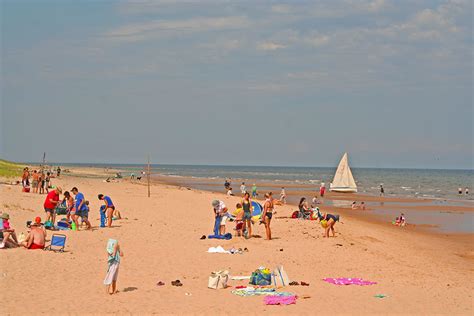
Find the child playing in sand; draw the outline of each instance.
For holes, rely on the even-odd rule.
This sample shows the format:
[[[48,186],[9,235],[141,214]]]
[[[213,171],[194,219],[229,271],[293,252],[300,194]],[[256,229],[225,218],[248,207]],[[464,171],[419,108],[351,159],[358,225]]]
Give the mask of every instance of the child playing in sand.
[[[402,227],[404,227],[406,224],[406,220],[404,214],[404,212],[403,214],[402,212],[400,216],[396,218],[395,225]]]
[[[109,239],[107,246],[108,262],[108,270],[104,281],[104,285],[106,285],[106,293],[111,295],[117,293],[116,286],[118,276],[120,260],[120,257],[123,257],[123,253],[119,244],[117,240]]]

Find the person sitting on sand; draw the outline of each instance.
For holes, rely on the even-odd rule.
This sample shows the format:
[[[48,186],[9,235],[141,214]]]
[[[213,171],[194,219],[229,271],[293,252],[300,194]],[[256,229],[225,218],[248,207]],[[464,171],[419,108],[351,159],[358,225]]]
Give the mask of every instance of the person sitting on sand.
[[[230,186],[227,191],[227,195],[230,196],[234,196],[232,189],[233,190]]]
[[[236,231],[236,235],[239,237],[243,237],[243,233],[244,221],[243,222],[244,211],[242,207],[242,204],[238,203],[236,205],[236,212],[235,210],[233,214],[235,217],[235,221],[236,225],[235,229]]]
[[[272,192],[268,192],[270,193],[265,194],[266,202],[265,200],[264,208],[261,221],[262,220],[265,225],[266,231],[266,240],[270,240],[272,239],[270,226],[272,217],[273,215],[274,208]]]
[[[316,205],[321,204],[320,200],[319,200],[317,195],[315,195],[312,200],[312,207],[316,207]]]
[[[28,235],[27,236],[25,241],[21,243],[21,246],[25,247],[27,249],[32,249],[30,250],[39,249],[44,249],[45,243],[46,234],[46,230],[42,228],[41,219],[40,217],[36,217],[34,221],[30,225],[30,231]]]
[[[244,213],[243,214],[243,229],[246,233],[246,237],[247,239],[252,237],[252,220],[251,222],[252,217],[252,213],[253,207],[250,199],[250,195],[247,191],[244,195],[242,202],[241,202]]]
[[[116,286],[117,288],[117,283],[120,261],[120,257],[123,257],[123,253],[120,246],[116,240],[109,239],[108,246],[107,244],[108,267],[107,273],[104,281],[104,285],[106,285],[106,293],[111,295],[117,293]]]
[[[335,231],[334,229],[335,223],[339,221],[339,215],[335,215],[327,213],[318,213],[318,217],[322,225],[325,230],[325,232],[322,237],[326,237],[329,238],[329,232],[331,229],[332,237],[335,237]]]
[[[218,200],[214,200],[212,203],[213,209],[216,219],[220,217],[221,220],[219,230],[219,235],[224,235],[225,233],[226,227],[226,223],[228,216],[227,217],[228,210],[223,201]]]
[[[18,246],[18,240],[14,229],[11,228],[9,221],[9,214],[3,212],[0,216],[0,237],[2,237],[3,238],[0,244],[0,249],[2,249],[6,247],[7,246],[11,247]]]
[[[406,224],[406,220],[404,214],[404,212],[403,214],[402,212],[400,216],[396,218],[395,225],[402,227],[404,227]]]
[[[311,214],[311,209],[309,208],[305,197],[302,197],[300,200],[298,207],[299,207],[299,217],[305,219],[309,218],[309,217]]]
[[[108,196],[104,196],[103,194],[99,194],[98,197],[99,200],[104,201],[105,205],[105,209],[107,220],[107,226],[111,228],[113,216],[115,211],[115,207],[110,197]]]
[[[57,188],[48,193],[45,200],[44,205],[44,209],[46,213],[46,222],[50,220],[53,226],[54,226],[55,222],[55,218],[56,214],[55,209],[59,202],[59,196],[62,192],[62,188],[58,187]]]

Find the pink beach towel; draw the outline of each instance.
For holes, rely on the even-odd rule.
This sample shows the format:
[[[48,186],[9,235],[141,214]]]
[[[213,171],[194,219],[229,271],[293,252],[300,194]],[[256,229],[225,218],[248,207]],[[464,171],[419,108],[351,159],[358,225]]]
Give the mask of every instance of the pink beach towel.
[[[264,303],[267,305],[285,305],[296,304],[296,296],[277,296],[271,295],[269,296],[265,296],[264,299]]]
[[[327,278],[322,280],[332,284],[339,285],[360,285],[358,286],[373,285],[378,283],[376,282],[366,281],[360,278]]]

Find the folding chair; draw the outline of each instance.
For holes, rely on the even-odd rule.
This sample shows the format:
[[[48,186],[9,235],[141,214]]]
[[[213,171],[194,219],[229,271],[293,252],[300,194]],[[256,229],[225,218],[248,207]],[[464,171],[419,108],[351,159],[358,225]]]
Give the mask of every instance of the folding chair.
[[[60,252],[64,252],[66,241],[66,235],[60,234],[53,234],[52,236],[50,245],[44,248],[44,250],[48,250],[56,252],[58,251]]]

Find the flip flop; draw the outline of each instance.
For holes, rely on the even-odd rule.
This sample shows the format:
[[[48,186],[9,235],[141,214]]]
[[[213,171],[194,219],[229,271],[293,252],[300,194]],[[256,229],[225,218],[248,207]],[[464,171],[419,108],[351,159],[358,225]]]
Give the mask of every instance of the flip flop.
[[[160,281],[157,283],[157,286],[163,286],[166,284],[164,282]]]
[[[296,286],[300,285],[297,281],[293,281],[288,284],[291,286]]]
[[[202,236],[200,239],[203,240],[207,238],[205,237],[207,236],[203,235]]]
[[[309,283],[307,283],[303,281],[302,280],[300,284],[302,285],[300,286],[309,286]]]

